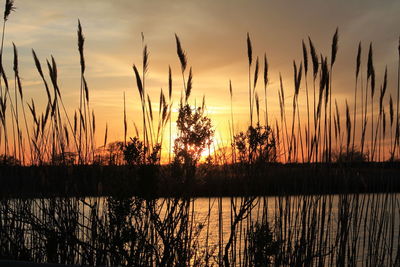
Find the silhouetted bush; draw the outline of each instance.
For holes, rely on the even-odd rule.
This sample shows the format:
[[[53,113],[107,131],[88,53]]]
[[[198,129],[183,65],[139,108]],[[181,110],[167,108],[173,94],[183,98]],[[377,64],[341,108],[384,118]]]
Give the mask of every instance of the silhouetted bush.
[[[272,262],[273,257],[278,251],[278,242],[273,239],[273,235],[271,230],[270,230],[268,222],[262,223],[257,223],[251,226],[248,233],[248,240],[249,244],[248,246],[250,261],[250,266],[269,266]]]
[[[269,126],[262,126],[258,123],[256,127],[250,126],[246,132],[241,132],[234,136],[234,145],[238,152],[239,156],[239,161],[243,163],[256,163],[271,162],[275,162],[277,158],[276,151],[276,145],[272,130]]]

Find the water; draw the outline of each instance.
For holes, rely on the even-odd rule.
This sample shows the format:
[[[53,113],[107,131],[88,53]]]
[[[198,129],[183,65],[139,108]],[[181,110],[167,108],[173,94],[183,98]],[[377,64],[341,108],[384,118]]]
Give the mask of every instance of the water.
[[[164,261],[176,265],[183,262],[187,265],[204,266],[213,264],[222,265],[226,260],[231,265],[257,265],[258,260],[274,262],[279,265],[336,266],[393,266],[397,264],[398,253],[400,204],[398,200],[399,194],[365,194],[361,195],[340,195],[233,198],[161,199],[149,201],[137,198],[118,200],[110,198],[66,198],[23,200],[2,200],[0,217],[2,233],[0,255],[15,254],[17,258],[23,256],[30,260],[82,264],[133,265],[131,264],[160,265]],[[13,249],[16,243],[21,249]]]

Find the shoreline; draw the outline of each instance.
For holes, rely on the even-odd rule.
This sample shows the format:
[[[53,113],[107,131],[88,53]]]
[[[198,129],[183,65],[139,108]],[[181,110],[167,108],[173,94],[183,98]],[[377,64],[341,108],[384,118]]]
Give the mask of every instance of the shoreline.
[[[189,179],[181,169],[177,171],[172,165],[134,166],[98,166],[94,165],[68,166],[0,166],[0,197],[5,198],[68,197],[103,196],[139,196],[147,198],[168,197],[202,197],[243,196],[258,195],[262,196],[285,195],[361,193],[400,192],[400,162],[386,162],[380,163],[335,164],[325,164],[321,163],[313,164],[273,164],[254,166],[246,165],[202,166],[197,167],[195,176]]]

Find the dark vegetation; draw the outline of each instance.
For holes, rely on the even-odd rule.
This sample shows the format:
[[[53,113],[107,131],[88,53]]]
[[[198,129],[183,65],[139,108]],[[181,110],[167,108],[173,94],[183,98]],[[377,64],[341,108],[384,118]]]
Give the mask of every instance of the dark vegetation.
[[[182,84],[177,123],[178,137],[172,141],[171,127],[172,97],[172,69],[168,69],[168,95],[161,90],[157,115],[145,84],[149,65],[149,54],[143,34],[143,66],[132,65],[142,108],[142,130],[132,137],[127,136],[127,121],[124,95],[124,140],[108,143],[108,128],[106,124],[103,146],[96,146],[96,118],[90,103],[88,82],[85,77],[84,34],[78,21],[78,46],[81,75],[79,106],[71,117],[65,107],[57,80],[57,64],[53,57],[46,61],[47,76],[37,55],[32,49],[34,61],[48,100],[44,112],[37,110],[33,99],[27,103],[18,69],[18,52],[14,44],[14,83],[9,82],[2,65],[4,34],[8,17],[15,8],[13,0],[6,0],[0,60],[0,162],[0,259],[87,265],[128,266],[342,266],[399,266],[399,205],[396,194],[400,189],[398,180],[399,164],[396,160],[399,155],[399,81],[395,105],[392,96],[387,100],[387,70],[379,92],[379,110],[374,110],[376,84],[371,43],[368,54],[366,83],[359,77],[361,69],[361,43],[357,49],[353,115],[347,102],[344,129],[336,99],[332,98],[332,76],[338,48],[338,30],[334,33],[330,58],[318,54],[310,38],[308,47],[303,41],[303,61],[299,64],[294,61],[294,80],[291,119],[287,120],[284,83],[280,76],[280,118],[269,118],[267,101],[269,65],[265,54],[263,75],[265,114],[263,121],[257,86],[260,69],[259,58],[253,59],[252,43],[249,34],[247,40],[250,124],[244,132],[234,128],[234,115],[232,106],[233,88],[231,82],[229,88],[231,103],[231,147],[217,147],[213,140],[214,132],[204,98],[200,107],[191,103],[193,73],[178,36],[175,37]],[[307,123],[300,121],[299,96],[305,82],[307,110]],[[208,205],[207,212],[199,219],[194,205],[200,201]],[[309,101],[308,72],[312,72],[313,98]],[[162,152],[169,145],[167,164],[162,164]],[[208,199],[193,200],[197,196],[216,196]],[[203,151],[209,151],[207,158],[202,162]],[[389,102],[389,121],[385,118]]]

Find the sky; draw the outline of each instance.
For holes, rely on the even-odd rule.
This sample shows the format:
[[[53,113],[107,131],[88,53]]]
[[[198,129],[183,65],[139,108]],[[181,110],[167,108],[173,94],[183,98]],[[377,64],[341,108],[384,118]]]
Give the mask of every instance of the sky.
[[[177,106],[182,86],[179,62],[176,52],[175,33],[179,36],[188,57],[188,65],[192,67],[194,76],[191,103],[200,102],[205,94],[208,113],[212,120],[218,142],[228,143],[228,122],[230,118],[229,79],[233,86],[233,108],[235,129],[242,129],[249,123],[248,104],[248,85],[246,34],[250,34],[253,46],[253,56],[262,58],[265,52],[270,66],[268,93],[269,118],[279,117],[278,91],[279,87],[279,73],[282,73],[285,89],[285,97],[289,99],[293,96],[293,60],[299,63],[302,58],[301,40],[313,39],[317,52],[329,56],[332,37],[337,26],[339,30],[339,47],[333,75],[333,94],[342,111],[346,99],[351,106],[353,102],[355,59],[358,43],[362,43],[363,50],[362,59],[364,73],[369,43],[373,43],[375,68],[377,75],[377,87],[381,84],[384,70],[387,65],[389,79],[388,94],[395,96],[397,79],[398,41],[400,30],[400,1],[345,0],[333,1],[308,0],[298,1],[258,0],[241,1],[237,0],[205,0],[201,1],[183,0],[168,1],[142,0],[133,1],[77,0],[15,0],[16,11],[11,14],[7,23],[3,61],[8,76],[12,74],[12,41],[17,45],[20,59],[20,72],[26,99],[34,98],[40,111],[44,111],[46,98],[44,88],[34,64],[31,49],[35,50],[42,64],[53,55],[57,63],[60,88],[65,103],[71,114],[79,105],[80,70],[76,31],[79,18],[85,37],[86,77],[90,90],[90,103],[96,114],[98,140],[102,140],[106,122],[109,128],[109,140],[121,140],[123,136],[123,94],[126,94],[128,129],[128,136],[134,136],[133,121],[140,127],[141,118],[139,97],[132,69],[133,64],[141,65],[142,45],[141,33],[143,32],[150,54],[149,70],[146,82],[147,91],[157,107],[160,89],[168,90],[168,65],[173,69],[173,98]],[[299,103],[303,118],[305,109],[305,90],[303,84],[300,90]],[[261,81],[256,89],[263,100],[263,89]]]

